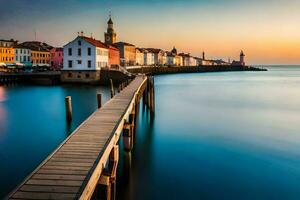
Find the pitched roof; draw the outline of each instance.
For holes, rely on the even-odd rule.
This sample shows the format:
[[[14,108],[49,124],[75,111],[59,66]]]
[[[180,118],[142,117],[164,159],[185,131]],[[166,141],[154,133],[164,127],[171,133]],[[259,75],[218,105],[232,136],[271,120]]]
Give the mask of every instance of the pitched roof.
[[[110,16],[108,23],[109,24],[113,24],[113,22]]]
[[[163,50],[159,49],[152,48],[148,48],[146,49],[152,53],[156,53],[157,54],[161,52],[163,52]]]
[[[84,36],[81,36],[79,37],[83,39],[94,46],[101,48],[103,48],[108,49],[108,48],[105,44],[98,40]]]
[[[26,48],[28,48],[34,51],[41,51],[45,52],[46,50],[46,52],[50,51],[53,47],[45,43],[44,43],[37,41],[27,41],[29,42],[24,42],[19,45],[21,45]]]

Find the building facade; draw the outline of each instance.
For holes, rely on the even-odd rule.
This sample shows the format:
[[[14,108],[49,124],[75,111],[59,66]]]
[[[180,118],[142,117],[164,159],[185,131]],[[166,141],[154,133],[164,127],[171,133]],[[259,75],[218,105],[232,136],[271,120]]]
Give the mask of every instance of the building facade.
[[[151,52],[145,49],[143,49],[144,55],[144,65],[146,66],[150,66],[154,65],[154,54]]]
[[[165,52],[163,50],[159,49],[151,48],[146,49],[154,55],[154,64],[160,66],[166,65],[167,63],[167,56]]]
[[[101,68],[108,68],[109,64],[109,48],[105,44],[100,41],[81,35],[76,38],[64,46],[64,61],[61,78],[63,82],[82,82],[89,83],[96,82],[100,80],[100,72]]]
[[[20,64],[27,67],[31,67],[32,66],[31,57],[31,51],[30,49],[25,47],[21,45],[16,45],[14,48],[15,58],[15,62],[17,65]]]
[[[123,66],[134,66],[136,63],[136,47],[134,45],[124,42],[118,42],[113,45],[115,46],[119,49],[120,53],[120,64]]]
[[[119,49],[113,46],[114,45],[110,45],[108,46],[109,52],[109,60],[108,64],[110,68],[118,68],[118,67],[120,64],[120,53]]]
[[[45,43],[40,42],[36,41],[29,41],[31,42],[26,42],[19,44],[24,47],[31,50],[31,60],[32,66],[33,68],[46,67],[50,67],[50,63],[51,57],[50,51],[53,47]]]
[[[15,57],[14,49],[11,47],[1,47],[0,45],[0,62],[3,63],[7,64],[7,65],[12,64],[16,61],[14,59]]]
[[[52,70],[61,70],[63,66],[63,48],[53,48],[50,50],[51,58],[51,62],[50,62]]]
[[[144,61],[144,50],[140,48],[136,48],[136,65],[143,66],[145,62]]]

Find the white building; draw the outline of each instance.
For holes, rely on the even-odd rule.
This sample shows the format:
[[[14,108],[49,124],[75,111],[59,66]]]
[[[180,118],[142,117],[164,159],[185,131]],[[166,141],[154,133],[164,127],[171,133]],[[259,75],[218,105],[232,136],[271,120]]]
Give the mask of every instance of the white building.
[[[176,65],[175,61],[175,57],[173,53],[169,52],[167,52],[167,65],[170,66],[175,66]]]
[[[136,65],[142,66],[143,64],[144,66],[144,50],[139,48],[136,48]]]
[[[195,58],[191,56],[189,58],[189,66],[197,66],[197,62],[196,58]]]
[[[17,65],[20,64],[26,66],[32,66],[31,59],[31,50],[27,48],[22,46],[23,45],[18,45],[14,47],[15,61],[15,62]]]
[[[82,35],[83,36],[79,36],[64,46],[64,63],[62,71],[62,82],[89,82],[96,81],[100,80],[100,72],[101,68],[107,68],[109,64],[109,49],[105,44],[100,41],[93,38],[86,37]]]
[[[155,64],[154,61],[154,55],[153,53],[149,51],[144,49],[144,65],[149,66],[151,66]]]

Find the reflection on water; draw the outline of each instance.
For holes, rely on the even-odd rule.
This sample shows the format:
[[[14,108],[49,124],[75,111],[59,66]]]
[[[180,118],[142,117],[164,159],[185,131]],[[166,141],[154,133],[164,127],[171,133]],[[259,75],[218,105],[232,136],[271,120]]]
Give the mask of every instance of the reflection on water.
[[[300,173],[300,124],[300,67],[289,69],[279,68],[266,72],[244,72],[170,75],[156,77],[156,113],[153,123],[149,123],[149,119],[145,111],[141,108],[138,123],[135,146],[130,159],[125,154],[120,161],[118,183],[118,199],[122,200],[157,199],[300,199],[300,189],[299,185]],[[130,168],[126,169],[128,165],[126,161],[130,163]]]
[[[110,98],[110,94],[108,88],[102,87],[78,86],[74,87],[70,86],[40,87],[41,86],[13,86],[9,87],[0,87],[0,183],[0,199],[9,192],[29,174],[43,160],[84,120],[97,109],[96,93],[102,93],[102,99],[104,103]],[[73,112],[73,120],[71,124],[66,123],[65,106],[65,96],[72,96]]]
[[[6,99],[5,93],[5,89],[4,86],[0,86],[0,103],[5,101]]]

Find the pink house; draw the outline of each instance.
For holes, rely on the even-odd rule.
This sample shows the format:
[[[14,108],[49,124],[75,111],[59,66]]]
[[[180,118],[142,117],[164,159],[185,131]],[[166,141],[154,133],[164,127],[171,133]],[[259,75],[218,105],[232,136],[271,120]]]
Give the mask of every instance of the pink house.
[[[50,50],[51,58],[51,68],[54,70],[60,70],[63,66],[63,48],[53,48]]]

